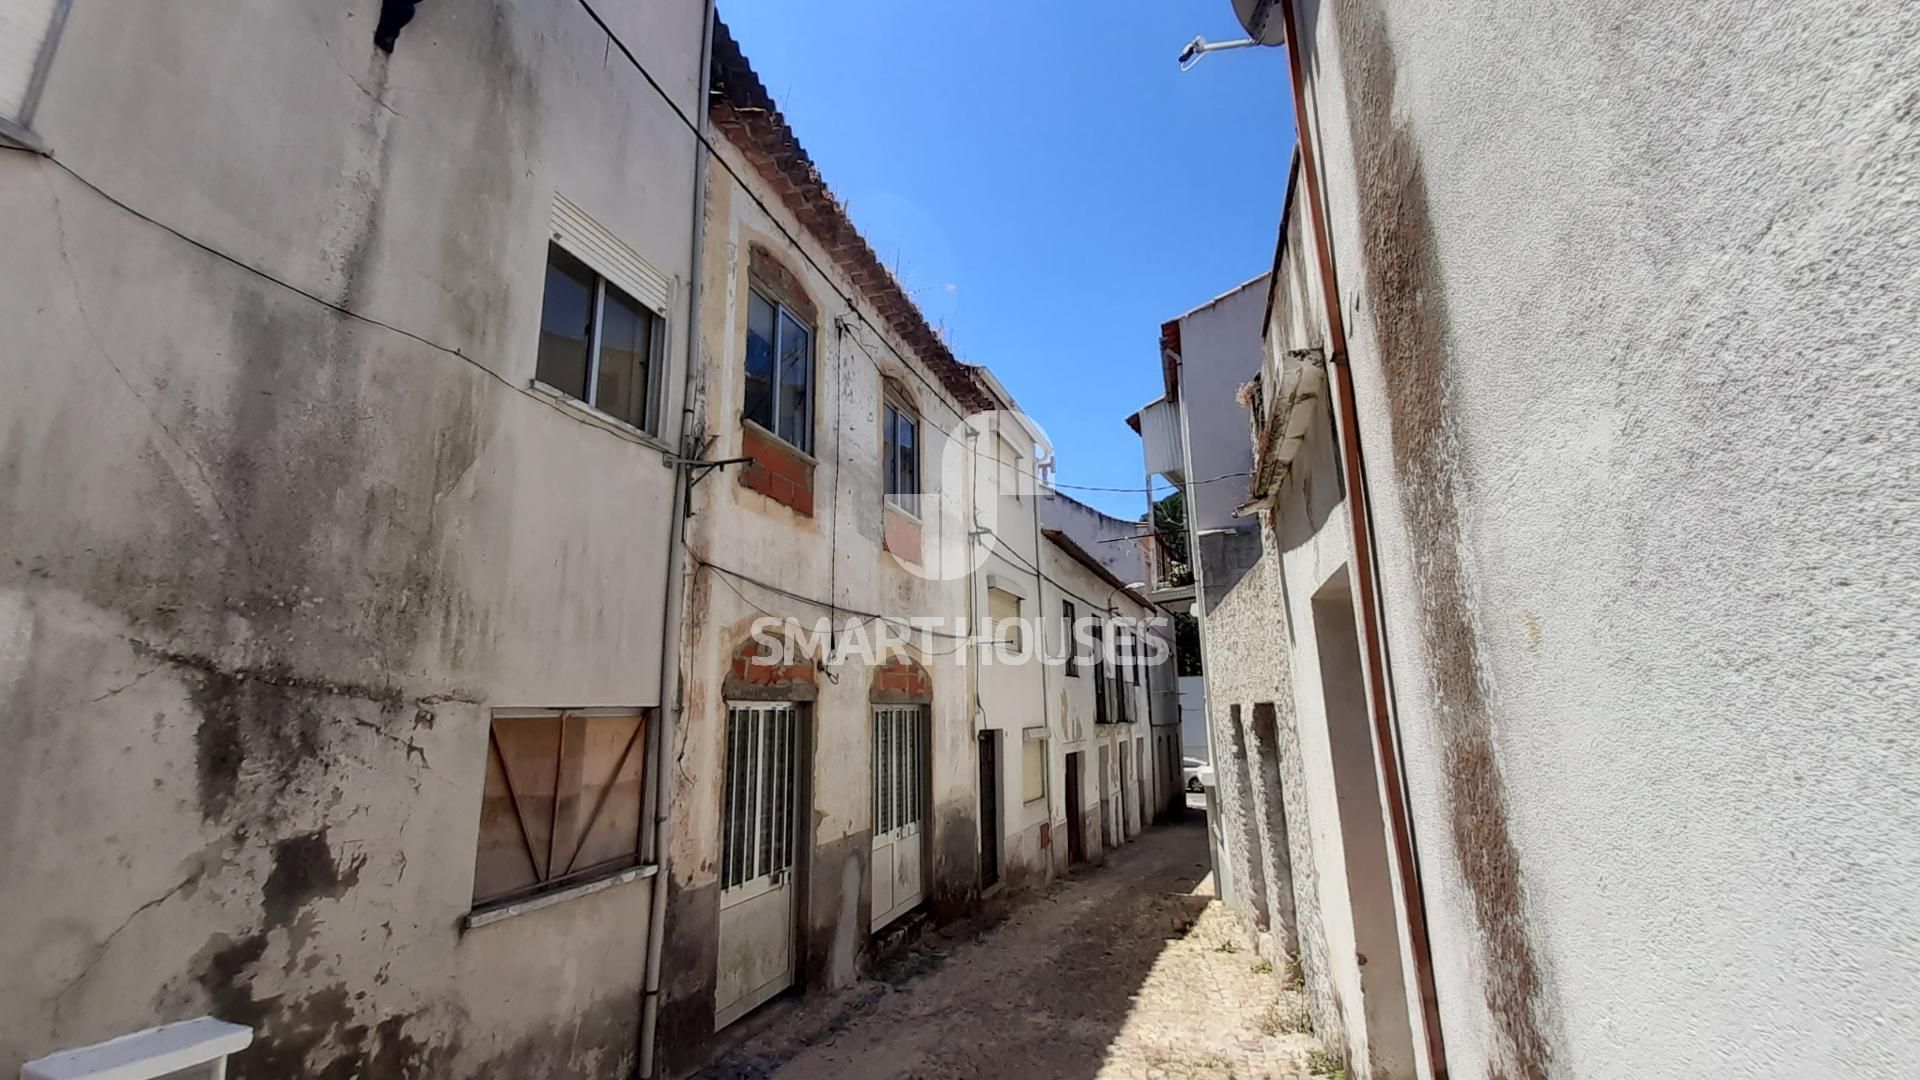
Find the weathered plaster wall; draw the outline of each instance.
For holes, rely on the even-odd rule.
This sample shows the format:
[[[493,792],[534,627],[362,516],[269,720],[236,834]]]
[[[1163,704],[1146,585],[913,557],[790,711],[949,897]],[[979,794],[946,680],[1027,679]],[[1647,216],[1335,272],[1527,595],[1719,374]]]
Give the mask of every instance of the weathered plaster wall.
[[[1024,729],[1048,726],[1049,696],[1057,691],[1060,675],[1037,661],[1039,644],[1029,632],[1024,639],[1027,656],[1003,660],[996,649],[979,650],[979,729],[1001,731],[999,756],[1002,881],[1015,888],[1044,883],[1054,874],[1053,797],[1028,802],[1023,799],[1022,742]],[[975,590],[975,611],[982,621],[990,616],[988,588],[1000,589],[1021,598],[1021,616],[1030,621],[1048,613],[1036,569],[1041,565],[1036,486],[1032,472],[1037,455],[1042,456],[1029,432],[1005,413],[990,427],[981,422],[972,500],[978,508],[975,527],[992,531],[981,539],[987,550],[969,583]],[[995,461],[995,428],[1019,460],[1022,476]]]
[[[1302,5],[1316,143],[1322,147],[1380,548],[1386,618],[1449,1057],[1456,1075],[1904,1076],[1920,1051],[1920,956],[1912,898],[1920,893],[1920,758],[1911,752],[1920,554],[1908,496],[1920,450],[1907,414],[1920,389],[1920,265],[1911,195],[1920,166],[1920,8],[1893,0],[1758,7],[1717,2],[1668,8],[1617,0],[1574,8],[1493,7],[1463,19],[1456,6],[1344,0]]]
[[[1097,723],[1095,679],[1099,677],[1093,650],[1084,651],[1078,675],[1068,676],[1063,667],[1050,667],[1047,678],[1055,706],[1050,710],[1049,799],[1055,842],[1063,851],[1055,859],[1061,869],[1065,868],[1064,844],[1068,825],[1065,778],[1066,754],[1080,752],[1083,770],[1081,798],[1089,859],[1103,859],[1106,845],[1101,842],[1100,747],[1107,747],[1107,781],[1110,798],[1109,814],[1117,811],[1124,821],[1131,805],[1134,830],[1118,830],[1113,847],[1138,833],[1140,807],[1152,814],[1152,777],[1136,775],[1137,742],[1149,732],[1150,672],[1137,687],[1129,680],[1121,685],[1129,715],[1137,719],[1127,724]],[[1043,542],[1041,567],[1044,573],[1047,655],[1060,656],[1067,647],[1061,615],[1063,601],[1074,603],[1078,617],[1100,612],[1109,601],[1116,617],[1138,620],[1151,618],[1153,611],[1121,592],[1053,543]],[[1130,754],[1126,784],[1122,786],[1119,759],[1120,753]],[[1109,710],[1116,708],[1116,698],[1109,694]]]
[[[1277,709],[1290,710],[1289,662],[1277,586],[1266,563],[1255,563],[1207,617],[1208,659],[1207,693],[1215,757],[1213,763],[1220,792],[1220,824],[1233,865],[1230,872],[1235,882],[1258,883],[1258,900],[1252,887],[1237,890],[1231,900],[1243,915],[1265,929],[1274,923],[1278,892],[1291,891],[1290,878],[1272,850],[1262,854],[1260,807],[1250,786],[1252,778],[1245,733],[1252,726],[1255,704],[1274,703]],[[1235,732],[1236,706],[1240,731]]]
[[[606,62],[606,36],[570,5],[425,5],[390,59],[370,45],[377,2],[319,6],[238,3],[203,9],[75,6],[35,124],[67,166],[150,217],[326,302],[312,301],[121,210],[56,166],[26,154],[0,154],[0,301],[6,393],[0,403],[0,724],[0,893],[11,927],[0,944],[0,1072],[54,1049],[208,1012],[255,1026],[260,1038],[236,1060],[233,1076],[569,1076],[626,1069],[635,1049],[650,885],[636,882],[465,934],[491,705],[657,704],[663,555],[666,512],[672,474],[655,449],[608,433],[531,396],[550,201],[561,190],[676,279],[682,306],[689,258],[693,139],[631,68]],[[678,3],[621,12],[614,21],[684,109],[696,106],[701,5]],[[680,308],[666,385],[677,393],[686,315]],[[326,307],[332,303],[401,329],[387,330]]]
[[[1098,510],[1057,489],[1043,486],[1040,490],[1040,513],[1042,526],[1064,530],[1084,550],[1093,555],[1120,580],[1127,583],[1145,583],[1147,574],[1145,556],[1140,539],[1142,525],[1137,521],[1115,517]]]
[[[1235,399],[1236,391],[1260,370],[1262,358],[1261,340],[1267,280],[1264,274],[1180,318],[1181,356],[1179,379],[1186,471],[1189,483],[1249,470],[1252,453],[1246,440],[1246,412]],[[1191,485],[1185,492],[1192,531],[1243,527],[1246,523],[1232,518],[1232,510],[1244,500],[1247,485],[1237,480]]]
[[[821,617],[844,629],[852,611],[962,619],[969,580],[914,574],[883,546],[882,415],[883,371],[920,409],[928,528],[923,564],[944,557],[935,535],[964,536],[964,474],[951,491],[938,464],[957,414],[925,370],[901,366],[908,350],[855,318],[838,330],[845,295],[859,296],[822,251],[732,145],[716,139],[719,154],[752,184],[757,203],[719,163],[711,167],[700,352],[703,376],[695,428],[712,440],[706,456],[715,460],[740,454],[749,248],[755,244],[776,256],[819,311],[815,333],[814,514],[807,516],[742,485],[731,468],[697,487],[688,543],[693,557],[716,566],[694,572],[685,663],[686,719],[676,753],[667,978],[663,1025],[671,1065],[693,1064],[712,1045],[726,717],[725,679],[734,653],[760,616],[793,617],[810,630]],[[819,697],[811,703],[811,804],[801,812],[808,858],[803,868],[800,980],[813,988],[851,983],[870,957],[873,762],[871,670],[861,657],[828,663],[815,680]],[[932,680],[928,903],[950,913],[965,906],[978,888],[973,689],[957,642],[938,638],[918,658]],[[872,641],[876,626],[864,620],[860,631]]]

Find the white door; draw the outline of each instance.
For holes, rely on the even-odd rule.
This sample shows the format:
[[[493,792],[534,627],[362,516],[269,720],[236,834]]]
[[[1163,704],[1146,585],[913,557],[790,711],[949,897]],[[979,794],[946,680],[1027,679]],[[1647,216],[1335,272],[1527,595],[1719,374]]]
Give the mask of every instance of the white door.
[[[924,897],[926,833],[923,828],[927,750],[926,709],[921,706],[877,706],[874,710],[872,906],[872,929],[878,929],[915,906]]]
[[[719,967],[715,993],[716,1028],[727,1024],[793,984],[796,889],[791,878],[796,846],[795,777],[799,733],[797,707],[787,703],[730,704],[728,712],[718,939]]]

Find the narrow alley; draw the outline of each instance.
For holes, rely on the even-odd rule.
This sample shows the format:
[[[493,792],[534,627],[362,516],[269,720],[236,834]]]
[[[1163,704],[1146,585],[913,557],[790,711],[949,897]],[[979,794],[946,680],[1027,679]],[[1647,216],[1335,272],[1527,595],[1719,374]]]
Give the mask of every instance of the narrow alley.
[[[948,4],[755,0],[239,0],[233,3],[0,0],[0,910],[0,1080],[1489,1080],[1914,1080],[1920,1029],[1920,0],[1462,5],[1395,0]]]
[[[1238,923],[1212,895],[1204,825],[1198,817],[1150,831],[1099,866],[1057,881],[1043,893],[951,926],[837,995],[804,999],[770,1011],[760,1027],[702,1076],[710,1080],[828,1080],[893,1077],[948,1078],[1013,1075],[1067,1079],[1310,1077],[1321,1063],[1307,1025],[1304,1000],[1251,947]]]

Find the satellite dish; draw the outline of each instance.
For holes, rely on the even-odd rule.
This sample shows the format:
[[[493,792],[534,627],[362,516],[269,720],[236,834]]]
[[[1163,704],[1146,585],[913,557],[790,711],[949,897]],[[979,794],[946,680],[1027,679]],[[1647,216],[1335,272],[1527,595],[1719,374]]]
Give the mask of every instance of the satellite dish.
[[[1252,42],[1266,46],[1277,46],[1285,43],[1285,21],[1279,6],[1285,0],[1232,0],[1232,8]]]

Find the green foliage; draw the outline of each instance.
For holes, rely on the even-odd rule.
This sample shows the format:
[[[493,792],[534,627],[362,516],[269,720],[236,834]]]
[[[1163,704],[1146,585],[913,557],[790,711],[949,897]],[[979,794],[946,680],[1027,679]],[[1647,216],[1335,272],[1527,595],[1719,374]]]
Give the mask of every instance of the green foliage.
[[[1314,1050],[1309,1053],[1307,1063],[1311,1075],[1329,1077],[1333,1080],[1346,1080],[1347,1073],[1340,1058],[1323,1050]]]
[[[1186,567],[1191,564],[1183,491],[1176,491],[1153,503],[1152,512],[1153,519],[1152,524],[1170,562]],[[1186,583],[1191,582],[1191,569],[1187,573]]]
[[[1182,676],[1198,676],[1203,674],[1198,620],[1191,612],[1171,614],[1175,635],[1174,647],[1177,675]]]
[[[1258,1019],[1257,1026],[1263,1035],[1272,1036],[1292,1034],[1312,1034],[1314,1029],[1311,1017],[1303,1003],[1296,1002],[1290,1003],[1275,1002],[1270,1004]]]

